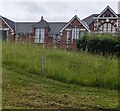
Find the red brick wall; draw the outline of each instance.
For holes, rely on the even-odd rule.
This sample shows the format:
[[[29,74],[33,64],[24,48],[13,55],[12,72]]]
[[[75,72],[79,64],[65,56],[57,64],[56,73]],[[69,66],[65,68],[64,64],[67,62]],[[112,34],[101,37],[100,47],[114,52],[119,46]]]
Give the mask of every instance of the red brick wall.
[[[48,43],[48,34],[47,36],[48,32],[48,28],[45,28],[45,32],[44,35],[45,33],[44,38],[45,36],[44,41],[46,43]]]
[[[52,47],[54,44],[54,38],[51,36],[46,36],[45,46],[48,47]]]
[[[18,36],[18,40],[15,41],[26,43],[35,43],[35,37],[33,35],[29,34],[27,35],[16,35],[16,39],[17,37]]]
[[[75,25],[77,27],[75,28],[84,29],[86,28],[75,18],[66,28],[67,29],[71,29],[70,34],[70,42],[68,45],[67,40],[67,30],[64,30],[62,34],[64,35],[61,36],[61,40],[60,47],[63,48],[68,48],[74,50],[76,50],[77,46],[76,42],[74,41],[72,41],[72,29]],[[80,34],[79,32],[79,36],[80,38]]]
[[[0,21],[0,26],[1,24],[3,28],[9,28],[9,30],[7,30],[7,40],[13,42],[15,40],[15,36],[12,30],[11,31],[11,27],[10,29],[9,27],[1,18]]]
[[[43,36],[45,36],[44,40],[44,44],[47,46],[53,46],[54,42],[54,37],[48,35],[48,33],[49,29],[47,28],[45,28],[45,35]]]
[[[35,43],[35,36],[33,35],[29,35],[29,42],[31,43]]]
[[[90,31],[94,31],[94,22],[92,22],[89,26]]]
[[[15,36],[9,29],[8,33],[8,37],[7,40],[11,42],[14,42],[15,40]]]
[[[66,40],[65,31],[62,36],[61,34],[60,46],[60,48],[66,49],[64,48],[66,48]]]
[[[73,40],[72,49],[72,51],[77,51],[77,41],[75,40]]]
[[[35,30],[37,29],[33,28],[33,36],[35,36]]]
[[[18,38],[19,43],[20,42],[24,42],[22,43],[26,42],[29,42],[29,35],[20,35]]]

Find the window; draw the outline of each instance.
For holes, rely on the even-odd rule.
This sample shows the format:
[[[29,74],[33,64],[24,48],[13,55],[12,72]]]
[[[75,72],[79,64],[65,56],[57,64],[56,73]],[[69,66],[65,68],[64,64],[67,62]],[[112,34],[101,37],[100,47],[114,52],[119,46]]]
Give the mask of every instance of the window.
[[[60,43],[60,35],[58,35],[58,41],[56,42]]]
[[[79,37],[79,28],[77,28],[76,33],[76,39],[80,38]]]
[[[102,24],[99,28],[99,32],[104,32],[115,33],[116,31],[116,29],[114,25],[110,23],[106,23]]]
[[[99,32],[102,32],[103,26],[102,24],[99,29]]]
[[[70,43],[70,31],[67,31],[67,43]]]
[[[54,43],[57,43],[57,36],[55,35],[53,35],[54,39]]]
[[[43,28],[39,28],[37,29],[36,30],[35,42],[38,43],[44,43],[44,39],[45,35],[44,32],[45,34],[45,29]]]
[[[72,31],[72,40],[75,39],[75,28],[73,28]]]
[[[72,31],[72,41],[74,39],[78,39],[79,37],[79,28],[73,28]]]
[[[110,23],[108,23],[108,32],[112,32],[111,31],[112,24]]]
[[[0,30],[2,30],[2,26],[0,24]]]
[[[112,25],[112,33],[115,33],[116,31],[116,29],[114,25]]]
[[[52,36],[54,37],[54,43],[60,43],[60,35],[56,34]]]
[[[103,26],[103,32],[107,32],[107,23],[104,23]]]

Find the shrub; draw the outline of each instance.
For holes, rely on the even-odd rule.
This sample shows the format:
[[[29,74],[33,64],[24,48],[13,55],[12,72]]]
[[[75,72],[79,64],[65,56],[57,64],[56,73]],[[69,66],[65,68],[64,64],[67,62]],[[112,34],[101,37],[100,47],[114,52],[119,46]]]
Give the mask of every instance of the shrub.
[[[78,50],[82,50],[85,51],[85,50],[89,52],[96,53],[104,55],[114,55],[118,57],[119,57],[120,43],[120,37],[117,35],[109,35],[97,34],[99,35],[95,34],[87,34],[89,35],[85,35],[80,39],[78,40],[77,45]]]

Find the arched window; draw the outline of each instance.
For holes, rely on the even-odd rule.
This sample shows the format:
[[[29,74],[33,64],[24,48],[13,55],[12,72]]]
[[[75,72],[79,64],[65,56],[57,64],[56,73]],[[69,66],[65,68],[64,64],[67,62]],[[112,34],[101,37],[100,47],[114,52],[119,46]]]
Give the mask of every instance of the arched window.
[[[104,23],[103,26],[103,32],[107,32],[107,23]]]
[[[111,32],[112,24],[110,23],[108,23],[108,32]]]
[[[103,26],[102,24],[99,29],[99,32],[102,32]]]
[[[114,25],[112,25],[112,32],[115,33],[116,31],[116,29]]]
[[[105,33],[106,32],[111,33],[115,33],[116,31],[116,29],[114,25],[110,23],[106,23],[102,24],[99,28],[99,32],[104,32]]]

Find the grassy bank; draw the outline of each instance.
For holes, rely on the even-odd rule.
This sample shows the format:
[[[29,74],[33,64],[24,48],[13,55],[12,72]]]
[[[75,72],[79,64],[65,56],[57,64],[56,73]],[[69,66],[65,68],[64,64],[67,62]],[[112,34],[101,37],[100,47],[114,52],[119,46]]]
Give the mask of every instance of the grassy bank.
[[[111,90],[103,89],[88,87],[84,87],[73,84],[65,83],[50,79],[44,77],[40,75],[35,74],[31,74],[26,71],[19,70],[15,67],[13,68],[7,65],[4,65],[3,70],[3,76],[2,74],[3,79],[3,83],[2,90],[3,88],[2,94],[3,92],[2,101],[3,109],[49,109],[58,109],[62,108],[63,109],[67,108],[72,110],[73,111],[72,108],[79,109],[91,109],[93,110],[90,111],[95,111],[92,109],[101,109],[109,109],[108,111],[111,109],[115,109],[114,110],[118,108],[118,92],[115,90]],[[102,111],[104,110],[100,110],[98,111]]]
[[[3,43],[3,49],[2,47],[3,53],[3,65],[6,65],[12,68],[14,68],[18,71],[21,71],[26,72],[32,75],[38,74],[36,75],[42,75],[41,64],[41,58],[43,54],[45,57],[45,72],[44,74],[46,77],[65,82],[70,83],[78,84],[86,86],[100,87],[112,89],[117,89],[118,85],[118,78],[117,80],[118,74],[118,60],[115,58],[105,58],[101,56],[97,55],[93,55],[86,53],[82,52],[78,53],[73,53],[59,50],[55,49],[46,49],[41,47],[37,45],[26,44],[16,43]]]

